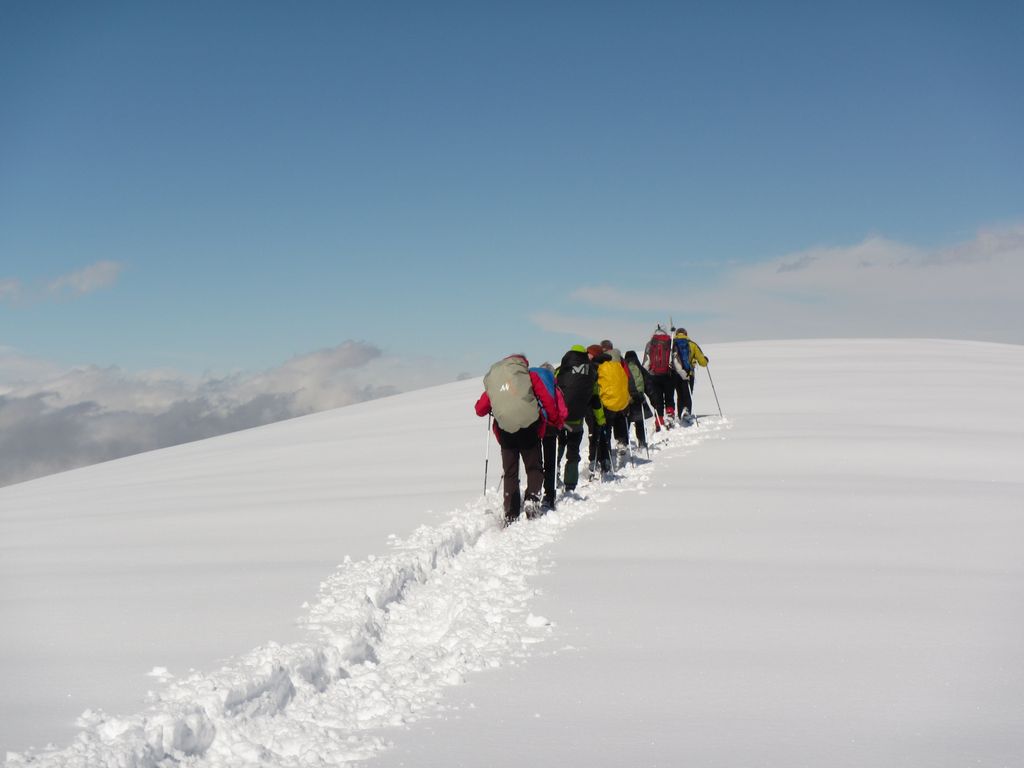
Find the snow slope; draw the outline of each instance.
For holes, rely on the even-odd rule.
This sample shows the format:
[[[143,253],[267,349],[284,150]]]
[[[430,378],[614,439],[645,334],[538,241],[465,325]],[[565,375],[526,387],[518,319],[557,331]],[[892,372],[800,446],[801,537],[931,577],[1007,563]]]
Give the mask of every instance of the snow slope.
[[[1016,765],[1024,751],[1024,671],[1018,661],[1024,642],[1024,486],[1018,476],[1024,451],[1024,419],[1014,406],[1024,383],[1024,348],[1000,345],[929,341],[818,341],[729,344],[707,349],[726,415],[671,434],[640,464],[545,518],[501,531],[488,513],[498,497],[481,498],[485,427],[471,412],[479,382],[448,385],[0,489],[0,671],[6,684],[0,737],[13,766],[35,757],[41,765],[153,764],[181,757],[196,765],[321,765],[373,759],[375,765],[877,765]],[[697,383],[698,412],[715,411],[706,376]],[[67,724],[86,707],[82,733],[73,741]],[[51,739],[59,750],[22,752]]]

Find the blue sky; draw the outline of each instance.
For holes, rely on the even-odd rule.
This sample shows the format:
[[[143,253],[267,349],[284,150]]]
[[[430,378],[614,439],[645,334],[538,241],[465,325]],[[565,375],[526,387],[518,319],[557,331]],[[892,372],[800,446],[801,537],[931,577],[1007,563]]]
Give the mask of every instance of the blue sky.
[[[0,4],[0,346],[9,358],[52,366],[117,366],[124,371],[167,370],[186,376],[271,369],[289,359],[355,340],[388,358],[429,358],[440,372],[482,374],[489,362],[513,351],[555,359],[571,344],[611,337],[624,349],[641,345],[653,324],[671,315],[704,342],[802,336],[945,336],[1024,343],[1024,319],[1006,283],[1021,277],[1024,211],[1024,6],[1012,3],[291,3],[79,3],[42,1]]]

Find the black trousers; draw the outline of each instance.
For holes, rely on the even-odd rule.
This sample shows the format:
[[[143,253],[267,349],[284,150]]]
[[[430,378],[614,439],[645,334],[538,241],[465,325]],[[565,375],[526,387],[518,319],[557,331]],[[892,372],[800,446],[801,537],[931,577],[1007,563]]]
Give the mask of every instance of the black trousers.
[[[678,404],[677,415],[681,416],[684,409],[692,414],[692,392],[694,384],[693,374],[687,380],[676,374],[675,377],[675,391]]]
[[[628,406],[627,408],[620,411],[613,411],[606,408],[605,411],[606,417],[612,433],[617,443],[624,445],[628,443],[628,422],[627,418]]]
[[[673,370],[670,374],[670,378],[669,387],[666,393],[666,411],[675,416],[681,413],[685,403],[685,399],[683,395],[683,390],[687,388],[686,382],[678,373]]]
[[[589,444],[589,459],[590,463],[599,462],[602,471],[610,471],[611,467],[610,460],[610,431],[607,423],[603,426],[598,425],[596,419],[591,412],[584,418],[588,428]]]
[[[532,498],[538,498],[543,482],[542,455],[541,442],[537,432],[538,427],[536,423],[514,433],[499,430],[498,441],[501,447],[502,462],[504,475],[503,492],[503,503],[505,516],[512,519],[517,518],[522,510],[522,498],[520,490],[519,465],[521,459],[526,471],[526,496]]]
[[[663,420],[667,398],[670,408],[673,404],[673,399],[674,389],[671,374],[655,375],[651,374],[651,384],[650,390],[647,394],[658,416]]]
[[[578,483],[578,466],[581,456],[580,451],[583,435],[582,425],[576,430],[566,428],[559,435],[559,449],[564,448],[566,461],[564,473],[564,483],[566,491],[573,491]]]

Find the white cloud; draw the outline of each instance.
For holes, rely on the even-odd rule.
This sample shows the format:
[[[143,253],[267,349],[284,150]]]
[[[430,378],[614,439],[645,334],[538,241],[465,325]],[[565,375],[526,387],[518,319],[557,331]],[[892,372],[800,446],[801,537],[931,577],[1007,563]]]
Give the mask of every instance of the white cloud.
[[[717,312],[715,323],[734,334],[742,327],[759,330],[755,337],[796,336],[917,336],[966,338],[1024,343],[1024,306],[1019,297],[1019,286],[1024,284],[1024,227],[1000,232],[981,232],[975,239],[944,249],[928,250],[876,237],[846,248],[820,248],[797,255],[803,268],[781,272],[779,266],[794,262],[791,257],[735,270],[721,288],[700,298],[705,310]]]
[[[378,348],[362,342],[348,341],[334,347],[298,356],[270,370],[219,377],[192,378],[170,371],[128,373],[116,367],[83,366],[68,370],[0,348],[0,485],[113,458],[198,439],[453,380],[455,376],[432,360],[385,357]]]
[[[688,325],[695,337],[723,340],[814,337],[943,337],[1024,343],[1024,302],[1020,297],[1020,286],[1024,285],[1024,225],[980,231],[973,239],[941,248],[927,249],[875,236],[850,246],[815,248],[744,266],[731,266],[713,286],[691,287],[674,298],[600,286],[580,289],[572,297],[583,303],[601,305],[609,311],[648,311],[654,322],[670,311],[677,323]],[[551,315],[534,320],[543,327],[556,325]],[[563,314],[557,323],[569,328],[574,318]]]
[[[281,366],[266,372],[245,378],[236,384],[237,393],[252,397],[262,393],[289,395],[294,398],[296,408],[308,412],[346,405],[367,398],[359,395],[368,385],[373,392],[372,383],[352,374],[381,355],[380,350],[373,346],[349,341],[335,347],[292,358]],[[392,386],[387,391],[396,391]]]
[[[58,299],[65,296],[77,297],[91,293],[114,284],[123,268],[123,264],[105,260],[90,265],[82,269],[53,278],[42,284],[26,286],[18,278],[0,278],[0,302],[32,302]]]
[[[47,292],[51,295],[62,295],[68,293],[75,296],[87,294],[108,286],[114,283],[122,269],[122,265],[112,261],[101,261],[77,271],[62,275],[50,281],[47,287]]]
[[[797,271],[808,268],[818,260],[819,256],[808,254],[804,254],[792,262],[785,262],[779,265],[776,271],[780,273]]]
[[[9,347],[0,346],[0,394],[4,394],[18,387],[24,386],[32,382],[40,382],[59,375],[63,369],[55,364],[41,359],[28,357]]]

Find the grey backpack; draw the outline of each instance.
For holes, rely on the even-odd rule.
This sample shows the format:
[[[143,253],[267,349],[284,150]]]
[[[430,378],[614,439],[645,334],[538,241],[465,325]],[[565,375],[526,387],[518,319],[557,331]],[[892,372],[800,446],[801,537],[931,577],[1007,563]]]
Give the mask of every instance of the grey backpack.
[[[532,381],[526,361],[516,356],[511,356],[493,364],[484,378],[484,386],[490,400],[492,413],[499,427],[506,432],[516,432],[535,423],[540,415],[540,408],[532,387]]]

